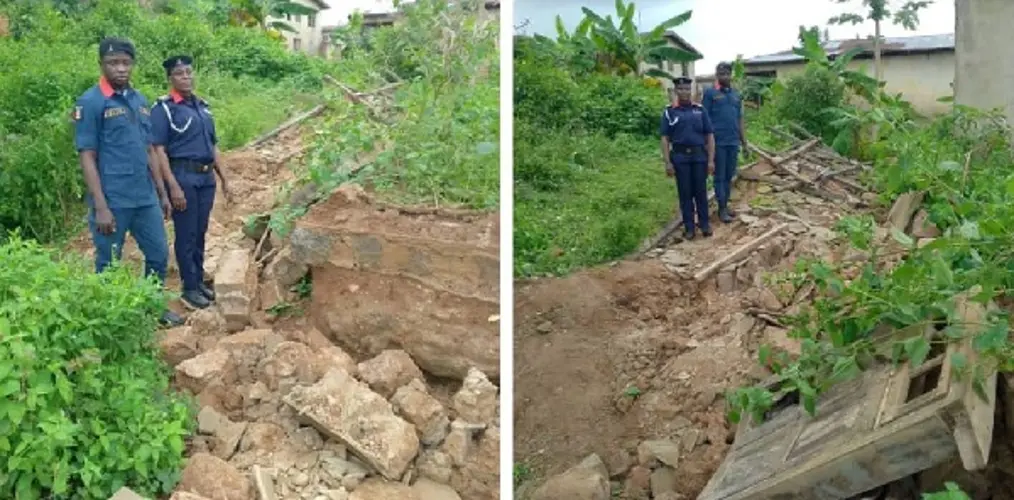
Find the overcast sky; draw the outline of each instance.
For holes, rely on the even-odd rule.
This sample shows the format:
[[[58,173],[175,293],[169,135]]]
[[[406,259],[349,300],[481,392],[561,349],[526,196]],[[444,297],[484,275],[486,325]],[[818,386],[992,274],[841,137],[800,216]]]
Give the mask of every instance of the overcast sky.
[[[735,59],[737,53],[747,57],[777,52],[791,48],[797,40],[798,26],[825,25],[828,18],[846,10],[860,12],[861,0],[853,0],[850,4],[840,5],[830,0],[635,0],[640,17],[638,25],[642,31],[649,30],[659,23],[687,10],[693,10],[693,16],[689,22],[675,30],[704,55],[704,60],[698,63],[698,74],[709,74],[719,61]],[[527,20],[529,24],[517,34],[543,34],[555,37],[555,17],[560,14],[569,30],[573,30],[583,16],[580,7],[587,7],[603,16],[612,14],[615,20],[615,0],[514,0],[515,27]],[[893,25],[884,27],[884,36],[903,36],[914,34],[941,34],[954,32],[954,0],[937,0],[935,4],[920,12],[921,25],[915,33]],[[852,38],[857,35],[866,36],[873,33],[872,25],[830,27],[831,39]],[[893,0],[891,4],[900,5],[902,0]]]

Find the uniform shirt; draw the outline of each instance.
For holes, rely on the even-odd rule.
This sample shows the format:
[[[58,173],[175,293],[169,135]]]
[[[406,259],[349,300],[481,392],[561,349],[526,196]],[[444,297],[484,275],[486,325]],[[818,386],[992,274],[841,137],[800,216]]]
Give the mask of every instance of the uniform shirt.
[[[663,112],[660,123],[660,136],[668,137],[673,149],[673,155],[679,158],[700,161],[707,158],[704,149],[706,142],[707,135],[714,133],[713,127],[710,119],[704,108],[697,104],[688,103],[684,105],[672,106],[667,107]],[[696,147],[697,151],[690,159],[686,154],[679,151],[680,146],[685,147]]]
[[[208,164],[214,162],[214,148],[217,143],[216,132],[212,114],[206,101],[193,96],[187,99],[174,90],[168,95],[160,98],[154,105],[151,111],[153,144],[165,147],[167,156],[172,160],[187,160]]]
[[[103,193],[110,209],[132,208],[143,207],[157,204],[158,200],[148,163],[148,149],[151,143],[151,125],[147,99],[135,90],[129,88],[116,92],[106,79],[102,78],[97,85],[91,88],[78,98],[74,111],[75,129],[75,145],[78,151],[95,151],[97,156],[97,167]],[[88,201],[93,207],[94,201],[89,194]]]
[[[701,104],[707,111],[714,125],[716,146],[735,146],[740,144],[741,140],[739,127],[742,116],[742,98],[738,91],[729,87],[719,88],[711,88],[705,89]]]

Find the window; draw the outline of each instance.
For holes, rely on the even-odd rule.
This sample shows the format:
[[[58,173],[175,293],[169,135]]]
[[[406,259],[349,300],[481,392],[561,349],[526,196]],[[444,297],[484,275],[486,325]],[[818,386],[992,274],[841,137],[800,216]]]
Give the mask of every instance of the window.
[[[300,24],[302,21],[302,15],[296,14],[294,17],[294,21],[296,24]]]
[[[287,21],[292,21],[292,15],[287,13],[286,15],[285,13],[285,17]]]
[[[301,39],[299,38],[294,38],[292,41],[292,46],[293,50],[301,50]]]
[[[311,28],[314,28],[316,24],[316,14],[309,14],[307,17],[307,26]]]

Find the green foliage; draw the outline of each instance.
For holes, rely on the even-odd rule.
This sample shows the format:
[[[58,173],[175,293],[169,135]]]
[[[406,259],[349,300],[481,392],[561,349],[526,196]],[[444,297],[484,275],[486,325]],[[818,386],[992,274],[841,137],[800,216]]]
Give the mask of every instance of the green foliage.
[[[826,109],[840,109],[846,105],[846,87],[831,70],[817,65],[808,65],[803,73],[794,75],[787,79],[779,98],[772,103],[776,108],[780,117],[784,120],[797,123],[812,133],[823,138],[830,143],[836,137],[838,130],[831,126],[826,117]]]
[[[967,494],[962,491],[958,485],[952,482],[947,482],[945,485],[945,491],[932,493],[926,493],[922,494],[922,500],[972,500]]]
[[[515,188],[514,235],[515,275],[523,277],[567,273],[579,268],[621,258],[637,248],[642,241],[653,234],[673,216],[675,205],[675,188],[672,180],[665,176],[657,139],[640,136],[620,135],[614,138],[596,134],[528,128],[519,123],[515,125]]]
[[[634,2],[627,3],[622,0],[616,0],[615,11],[619,24],[614,23],[612,16],[603,17],[586,7],[581,9],[584,14],[584,20],[570,40],[574,44],[574,36],[586,35],[596,48],[600,66],[608,72],[623,75],[631,74],[652,76],[669,79],[674,76],[661,69],[655,68],[643,73],[642,64],[647,63],[661,66],[665,63],[687,63],[697,60],[699,56],[688,51],[671,46],[665,36],[666,32],[682,25],[691,18],[692,12],[688,11],[664,21],[645,33],[640,33],[637,24],[637,14]],[[558,22],[558,33],[562,30]]]
[[[538,39],[520,38],[515,46],[515,144],[514,149],[515,209],[514,243],[516,276],[556,275],[625,256],[673,216],[675,193],[673,182],[664,176],[657,137],[658,118],[667,101],[665,94],[651,79],[591,72],[575,58],[581,53],[565,43],[547,43]]]
[[[160,359],[155,337],[156,321],[166,302],[156,283],[138,280],[123,268],[96,275],[83,262],[61,259],[53,252],[14,236],[0,248],[0,346],[0,494],[3,498],[34,499],[104,499],[124,484],[147,496],[169,493],[177,481],[184,449],[184,440],[191,430],[191,416],[188,406],[169,391],[169,371]]]
[[[890,0],[862,0],[863,13],[848,12],[840,14],[829,19],[828,23],[842,25],[847,24],[858,25],[870,20],[878,23],[887,20],[908,30],[913,30],[917,29],[919,22],[918,12],[932,4],[934,0],[908,0],[893,10]],[[832,0],[837,4],[851,4],[854,0]]]
[[[1014,218],[1014,162],[1009,141],[1010,131],[1000,117],[959,107],[925,127],[900,127],[870,147],[876,165],[871,179],[887,202],[908,191],[925,191],[923,206],[942,235],[927,245],[918,245],[900,231],[892,234],[898,250],[890,251],[874,243],[874,221],[868,217],[843,219],[836,229],[844,242],[868,258],[835,264],[821,261],[800,262],[794,272],[783,278],[798,284],[815,283],[819,298],[792,320],[790,336],[801,340],[802,354],[796,361],[761,349],[762,363],[772,368],[781,379],[774,396],[759,388],[740,389],[729,394],[730,416],[735,420],[744,415],[763,415],[782,394],[798,393],[805,409],[813,414],[818,396],[836,383],[848,379],[880,361],[921,365],[930,353],[949,343],[969,339],[977,357],[975,362],[960,353],[951,358],[952,374],[984,398],[984,380],[989,373],[1014,370],[1014,346],[1008,341],[1009,319],[1005,313],[992,312],[978,324],[964,324],[955,298],[970,290],[972,301],[984,304],[997,299],[1014,285],[1014,256],[1011,252],[1014,230],[1008,222]],[[884,347],[873,339],[874,331],[900,331]],[[904,332],[923,332],[926,325],[937,325],[938,337],[929,338]],[[903,251],[907,256],[898,263],[897,251]]]
[[[382,98],[383,104],[350,102],[343,92],[335,90],[329,97],[329,112],[310,143],[305,164],[297,174],[300,183],[311,182],[321,194],[329,193],[337,186],[353,180],[370,184],[381,194],[396,201],[440,206],[455,205],[482,210],[494,209],[499,203],[499,85],[498,20],[480,17],[481,2],[473,0],[452,5],[440,0],[422,0],[400,7],[406,16],[392,27],[377,28],[367,44],[347,49],[335,79],[363,93],[389,87],[394,79],[393,102]],[[272,213],[271,228],[284,235],[293,220],[306,210],[300,208]]]
[[[175,2],[172,14],[157,15],[137,7],[136,2],[101,0],[61,10],[45,2],[9,0],[0,4],[0,10],[11,18],[13,37],[0,39],[0,63],[6,69],[0,76],[0,193],[0,233],[20,227],[24,235],[46,241],[62,238],[82,214],[84,188],[72,141],[73,128],[69,118],[75,99],[98,80],[96,45],[102,37],[112,35],[129,37],[136,45],[139,56],[132,83],[151,100],[164,93],[167,85],[161,59],[174,53],[189,53],[195,57],[198,91],[213,104],[223,148],[235,147],[280,123],[299,103],[300,94],[320,88],[320,77],[327,69],[327,63],[287,52],[283,46],[259,31],[211,24],[202,16],[208,13],[199,2]]]

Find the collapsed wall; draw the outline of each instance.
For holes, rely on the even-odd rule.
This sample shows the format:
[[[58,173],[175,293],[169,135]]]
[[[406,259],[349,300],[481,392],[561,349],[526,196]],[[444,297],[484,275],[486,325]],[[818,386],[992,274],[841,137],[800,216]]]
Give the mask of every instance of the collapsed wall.
[[[296,224],[288,244],[265,270],[265,281],[278,288],[273,296],[280,297],[308,272],[313,282],[311,317],[316,327],[337,344],[359,356],[374,356],[386,349],[402,349],[409,353],[422,369],[433,376],[462,380],[472,366],[494,379],[498,378],[499,222],[496,213],[458,212],[434,210],[417,210],[380,204],[364,193],[361,187],[352,185],[340,188],[327,199],[313,206]]]

